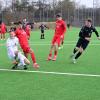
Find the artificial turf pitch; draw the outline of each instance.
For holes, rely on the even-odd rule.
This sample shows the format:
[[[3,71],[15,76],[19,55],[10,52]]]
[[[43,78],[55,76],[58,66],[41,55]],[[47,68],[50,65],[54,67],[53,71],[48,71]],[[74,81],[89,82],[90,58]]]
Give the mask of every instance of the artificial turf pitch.
[[[67,32],[65,38],[64,48],[58,52],[58,56],[57,61],[46,61],[49,52],[50,46],[54,31],[52,30],[46,30],[45,33],[45,39],[43,40],[40,39],[40,31],[38,30],[31,33],[30,45],[31,47],[34,51],[38,62],[40,66],[41,67],[37,70],[32,67],[32,61],[31,64],[27,67],[29,67],[27,72],[14,72],[10,71],[12,65],[10,61],[7,56],[6,48],[5,44],[6,40],[0,40],[0,69],[5,69],[9,69],[9,71],[2,71],[0,70],[0,100],[51,100],[100,100],[100,41],[96,38],[95,34],[93,34],[91,42],[87,49],[79,59],[76,64],[72,64],[71,61],[70,56],[77,41],[78,37],[79,29],[81,28],[73,28]],[[28,71],[40,71],[40,72],[29,72]],[[97,29],[100,34],[100,28],[97,28]],[[41,73],[41,70],[42,71],[47,72],[47,73]],[[79,74],[81,75],[73,75],[74,73]],[[53,73],[48,73],[49,72],[55,72]],[[98,75],[96,76],[91,76],[92,75]],[[65,74],[67,73],[72,73],[70,74]],[[64,74],[60,74],[61,73],[66,73]],[[54,74],[57,72],[58,74]],[[90,76],[88,76],[89,73]],[[31,61],[30,57],[29,58]]]

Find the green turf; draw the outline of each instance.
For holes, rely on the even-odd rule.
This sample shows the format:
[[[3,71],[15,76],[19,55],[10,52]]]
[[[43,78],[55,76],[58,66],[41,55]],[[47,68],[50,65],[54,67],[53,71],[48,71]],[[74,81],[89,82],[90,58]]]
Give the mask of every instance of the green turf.
[[[14,72],[0,71],[0,100],[13,100],[11,99],[18,100],[100,100],[100,77],[96,77],[78,76],[58,75],[50,74],[33,73],[15,72]],[[72,52],[75,45],[77,41],[78,37],[79,29],[81,28],[73,28],[67,32],[65,38],[65,44],[63,49],[58,51],[58,57],[56,62],[50,61],[51,62],[46,61],[49,51],[50,47],[51,46],[46,44],[50,44],[53,36],[53,31],[51,30],[46,30],[45,33],[45,40],[40,40],[40,31],[33,31],[31,34],[30,44],[35,53],[37,60],[38,64],[39,62],[40,67],[39,71],[55,72],[70,73],[91,74],[95,74],[100,75],[100,45],[90,45],[79,59],[76,64],[72,64],[70,59],[69,57]],[[10,61],[7,56],[6,48],[4,45],[0,46],[0,69],[10,69],[12,65]],[[97,40],[96,36],[93,34],[91,42],[93,44],[100,44],[100,40]],[[32,66],[32,61],[31,63],[28,70],[35,70]],[[5,44],[5,40],[1,41],[0,40],[0,44]],[[99,32],[100,34],[100,28],[96,28]],[[70,45],[65,45],[67,44],[72,44]]]

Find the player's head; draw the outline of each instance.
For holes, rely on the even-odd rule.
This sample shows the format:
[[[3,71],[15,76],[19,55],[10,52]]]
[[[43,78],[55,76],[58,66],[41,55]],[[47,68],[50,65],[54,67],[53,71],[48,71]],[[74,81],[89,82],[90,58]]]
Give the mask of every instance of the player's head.
[[[15,36],[15,33],[16,32],[12,31],[10,33],[10,37],[12,40]]]
[[[85,24],[87,27],[91,27],[92,24],[92,20],[91,19],[87,19],[85,22]]]
[[[20,20],[18,23],[18,27],[21,28],[23,28],[22,23]]]
[[[59,20],[63,19],[62,18],[62,15],[60,13],[56,15],[56,19]]]
[[[16,31],[16,27],[11,27],[9,32],[15,32]]]

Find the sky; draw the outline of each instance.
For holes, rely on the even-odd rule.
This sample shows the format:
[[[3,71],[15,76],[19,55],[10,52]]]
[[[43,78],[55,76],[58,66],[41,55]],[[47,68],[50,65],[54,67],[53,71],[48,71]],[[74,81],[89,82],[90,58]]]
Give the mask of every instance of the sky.
[[[96,6],[99,6],[100,8],[100,0],[72,0],[75,1],[80,5],[85,5],[87,7],[93,7],[93,3],[95,7]]]
[[[93,1],[93,0],[72,0],[72,1],[76,1],[79,5],[85,5],[87,7],[93,7]],[[1,1],[3,2],[4,6],[7,6],[7,3],[9,5],[10,4],[12,0],[0,0]],[[95,1],[97,1],[97,4],[100,4],[100,0],[94,0]],[[36,0],[31,0],[34,1],[38,1]],[[51,1],[53,0],[48,0]],[[60,1],[61,0],[59,0],[59,1]]]
[[[88,7],[93,7],[93,0],[76,0],[77,3],[81,5],[84,5]]]

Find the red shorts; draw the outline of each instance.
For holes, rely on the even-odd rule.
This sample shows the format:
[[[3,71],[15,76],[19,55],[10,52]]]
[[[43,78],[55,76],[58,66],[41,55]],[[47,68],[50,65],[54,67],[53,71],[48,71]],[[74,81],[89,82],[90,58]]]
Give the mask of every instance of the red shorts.
[[[53,39],[52,40],[52,44],[53,46],[56,42],[59,46],[61,41],[61,36],[57,35],[54,35]]]
[[[24,53],[29,53],[30,51],[30,46],[26,45],[21,45],[21,49],[22,48]]]
[[[6,30],[1,30],[1,34],[5,34],[6,32]]]

